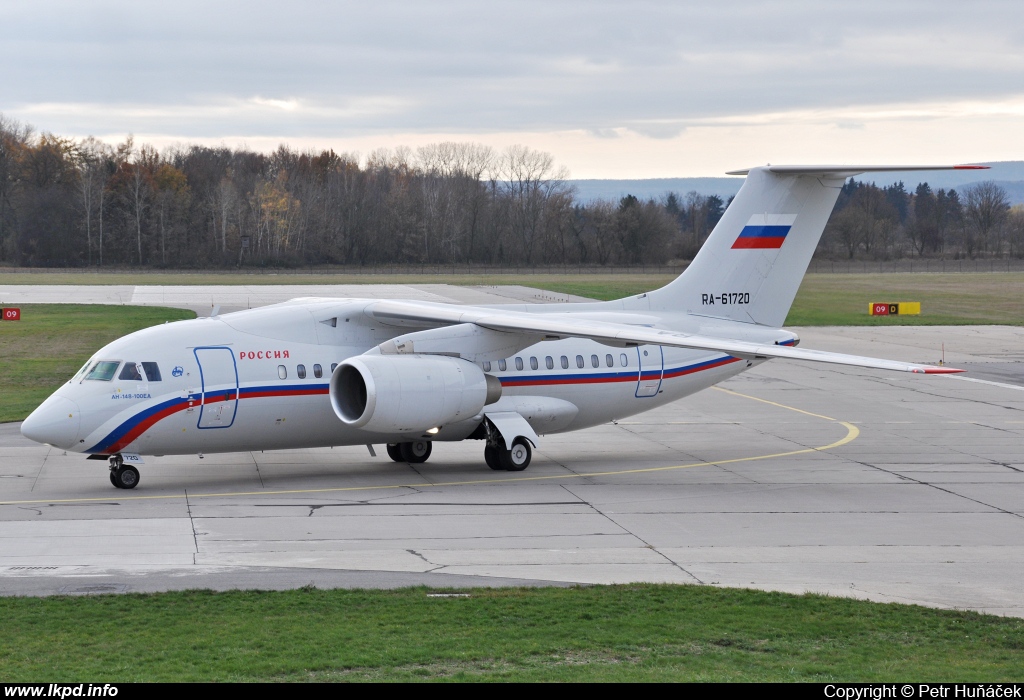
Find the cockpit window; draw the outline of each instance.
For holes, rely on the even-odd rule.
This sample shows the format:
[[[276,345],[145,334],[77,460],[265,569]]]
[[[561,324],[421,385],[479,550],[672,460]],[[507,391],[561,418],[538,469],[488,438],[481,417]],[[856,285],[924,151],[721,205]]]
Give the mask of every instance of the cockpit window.
[[[162,380],[159,368],[157,362],[141,362],[142,366],[148,380],[152,382],[158,382]]]
[[[83,376],[91,365],[91,361],[87,361],[73,377],[72,379],[77,379]]]
[[[115,374],[120,363],[119,361],[97,361],[91,368],[84,378],[86,380],[90,380],[111,381]]]
[[[138,365],[134,362],[129,361],[124,364],[124,366],[118,378],[119,380],[136,381],[141,381],[142,377],[139,371]]]

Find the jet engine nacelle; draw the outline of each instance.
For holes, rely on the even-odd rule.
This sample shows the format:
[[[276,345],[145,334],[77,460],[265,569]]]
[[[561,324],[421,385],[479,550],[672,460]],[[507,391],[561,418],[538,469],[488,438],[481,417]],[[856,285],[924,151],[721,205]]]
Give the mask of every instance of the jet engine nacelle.
[[[420,432],[470,418],[479,413],[485,406],[498,400],[501,393],[500,381],[495,377],[487,375],[475,364],[456,358],[425,355],[362,355],[342,361],[333,373],[330,384],[331,403],[339,419],[351,426],[373,432],[387,433],[402,432]]]

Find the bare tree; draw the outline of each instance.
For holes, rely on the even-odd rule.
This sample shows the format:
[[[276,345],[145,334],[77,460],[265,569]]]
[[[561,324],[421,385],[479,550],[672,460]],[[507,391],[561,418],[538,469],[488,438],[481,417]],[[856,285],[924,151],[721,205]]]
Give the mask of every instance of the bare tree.
[[[517,145],[507,148],[502,157],[500,171],[509,200],[510,226],[513,240],[525,264],[531,264],[536,253],[536,247],[544,227],[544,218],[548,200],[566,190],[567,186],[564,181],[568,178],[568,172],[565,168],[555,169],[553,159],[550,154],[530,149],[524,146]]]
[[[1009,210],[1006,221],[1006,232],[1009,245],[1009,251],[1012,256],[1020,258],[1024,256],[1024,205],[1016,205]]]
[[[159,159],[157,154],[151,146],[144,145],[134,153],[134,158],[127,165],[130,169],[128,182],[130,202],[135,223],[138,264],[143,265],[142,238],[142,224],[145,213],[149,205],[149,200],[152,190],[152,171]]]
[[[6,257],[15,252],[11,249],[16,247],[15,236],[12,235],[12,220],[16,212],[13,200],[21,178],[21,161],[32,137],[32,128],[4,117],[0,113],[0,257]]]
[[[94,247],[92,222],[94,211],[98,210],[100,225],[100,236],[102,240],[102,223],[104,191],[110,174],[108,162],[111,158],[112,149],[106,144],[90,136],[80,142],[77,147],[77,158],[79,170],[79,188],[86,232],[86,251],[87,265],[91,266]]]
[[[967,187],[963,191],[966,217],[968,225],[968,253],[972,259],[977,251],[986,252],[992,247],[998,248],[998,241],[1002,225],[1010,208],[1005,190],[994,182],[986,181]]]

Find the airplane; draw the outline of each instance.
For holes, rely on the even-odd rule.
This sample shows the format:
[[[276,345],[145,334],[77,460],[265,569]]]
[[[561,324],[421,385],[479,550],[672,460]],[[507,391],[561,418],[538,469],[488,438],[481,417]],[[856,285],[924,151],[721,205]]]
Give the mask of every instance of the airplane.
[[[141,330],[106,345],[22,422],[21,433],[30,440],[109,461],[110,482],[119,489],[137,487],[144,456],[363,445],[385,445],[388,456],[397,462],[422,463],[430,456],[433,444],[471,439],[484,442],[484,462],[493,470],[526,470],[541,435],[583,429],[650,410],[711,386],[775,357],[928,374],[958,372],[962,370],[797,348],[799,337],[782,326],[846,178],[866,172],[979,169],[985,166],[764,166],[728,173],[746,176],[742,187],[690,265],[678,278],[659,289],[609,302],[470,306],[414,301],[344,298],[301,298],[266,307],[170,323]]]

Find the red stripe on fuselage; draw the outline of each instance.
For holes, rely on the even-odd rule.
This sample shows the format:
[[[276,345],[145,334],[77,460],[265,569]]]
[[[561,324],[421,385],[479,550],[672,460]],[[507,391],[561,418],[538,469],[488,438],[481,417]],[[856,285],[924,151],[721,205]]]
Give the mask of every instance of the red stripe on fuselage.
[[[131,429],[120,439],[107,448],[106,451],[112,454],[117,453],[140,436],[153,425],[159,421],[190,406],[188,401],[183,400],[182,402],[168,407],[147,417],[141,421]]]
[[[137,439],[147,430],[159,421],[184,409],[201,405],[233,400],[232,395],[212,395],[205,400],[195,399],[188,400],[183,399],[178,403],[151,415],[142,420],[117,441],[104,449],[104,453],[115,454]],[[637,382],[639,378],[635,376],[610,376],[606,377],[583,377],[572,379],[536,379],[516,380],[508,377],[502,382],[503,386],[515,387],[566,385],[576,385]],[[292,389],[252,391],[241,388],[239,392],[239,399],[321,395],[329,394],[329,388]],[[660,378],[665,379],[675,378],[737,362],[739,358],[727,357],[715,362],[663,372]],[[655,372],[648,376],[645,372],[645,379],[655,379],[659,377]]]
[[[729,357],[714,363],[695,367],[689,367],[665,372],[663,376],[665,379],[683,376],[705,370],[719,367],[739,361],[741,358]]]
[[[585,377],[573,379],[507,379],[503,381],[501,385],[511,387],[564,385],[581,384],[613,383],[622,382],[637,382],[636,376],[622,377],[612,376],[614,377]]]
[[[329,394],[329,389],[324,389],[314,388],[316,389],[294,390],[269,390],[248,392],[243,389],[240,399],[271,397],[297,396],[320,395]]]

